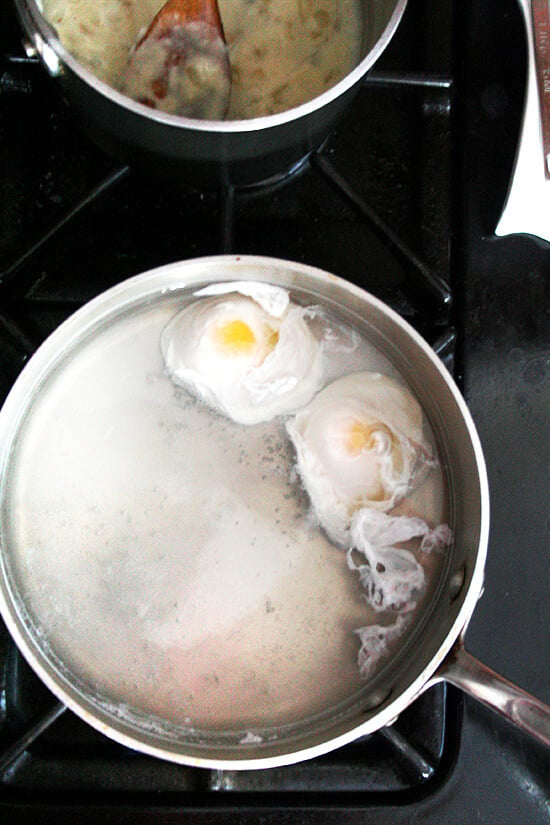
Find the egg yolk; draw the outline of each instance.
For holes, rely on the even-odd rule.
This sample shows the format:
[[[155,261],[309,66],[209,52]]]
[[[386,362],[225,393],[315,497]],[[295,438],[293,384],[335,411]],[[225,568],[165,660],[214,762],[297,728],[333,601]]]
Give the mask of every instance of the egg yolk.
[[[263,361],[267,354],[273,350],[279,341],[279,334],[277,330],[266,324],[260,331],[260,341],[256,336],[255,331],[244,321],[240,319],[235,319],[219,325],[215,328],[215,340],[222,351],[234,355],[249,355],[253,353]]]
[[[387,452],[391,447],[391,432],[381,422],[374,422],[371,424],[367,424],[358,420],[352,420],[347,427],[344,436],[344,446],[345,450],[350,456],[354,457],[366,451],[374,451],[381,454]]]
[[[224,350],[229,350],[235,353],[246,353],[253,349],[256,344],[256,338],[251,328],[243,321],[235,319],[217,327],[216,332],[216,339],[220,346]]]
[[[270,327],[268,327],[267,330],[266,343],[269,351],[273,350],[276,346],[279,340],[279,334],[277,330]]]

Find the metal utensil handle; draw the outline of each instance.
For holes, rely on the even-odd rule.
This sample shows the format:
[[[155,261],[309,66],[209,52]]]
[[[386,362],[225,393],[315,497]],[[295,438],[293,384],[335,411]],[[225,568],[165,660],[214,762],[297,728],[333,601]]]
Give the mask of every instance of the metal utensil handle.
[[[548,0],[530,0],[531,16],[533,27],[533,33],[537,82],[539,94],[542,136],[545,166],[545,177],[550,180],[550,12]]]
[[[456,686],[502,715],[526,732],[550,748],[550,708],[489,668],[465,651],[461,644],[457,646],[444,663],[438,674],[446,681]]]

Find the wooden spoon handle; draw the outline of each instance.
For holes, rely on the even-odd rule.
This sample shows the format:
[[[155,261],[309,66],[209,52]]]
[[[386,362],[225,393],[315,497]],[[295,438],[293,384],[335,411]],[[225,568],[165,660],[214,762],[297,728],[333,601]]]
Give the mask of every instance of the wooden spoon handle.
[[[195,22],[202,22],[217,32],[221,32],[223,39],[223,27],[216,0],[168,0],[155,16],[141,39],[140,43],[153,32],[158,33],[164,29]]]

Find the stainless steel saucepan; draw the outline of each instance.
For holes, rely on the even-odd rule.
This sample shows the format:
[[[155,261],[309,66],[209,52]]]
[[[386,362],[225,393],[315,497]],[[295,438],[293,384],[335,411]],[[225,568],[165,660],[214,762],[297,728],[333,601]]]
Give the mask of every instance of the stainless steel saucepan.
[[[197,766],[239,769],[271,767],[317,756],[390,724],[414,699],[439,680],[451,682],[497,710],[544,743],[550,744],[550,709],[487,669],[464,651],[463,634],[482,590],[489,529],[489,496],[483,455],[471,416],[453,380],[425,341],[391,309],[359,288],[314,267],[269,258],[220,256],[171,264],[120,283],[80,309],[56,330],[31,358],[12,389],[0,413],[1,533],[0,607],[4,621],[27,661],[54,694],[81,718],[116,741],[160,758]],[[267,630],[279,615],[268,599],[259,626],[264,637],[254,640],[262,654],[255,663],[208,644],[221,615],[234,621],[228,639],[244,652],[255,626],[248,613],[238,614],[239,599],[245,603],[271,563],[266,547],[243,548],[248,561],[224,559],[225,573],[215,586],[211,610],[203,611],[202,645],[187,644],[178,654],[169,639],[194,632],[177,626],[177,578],[198,582],[187,615],[201,604],[200,582],[217,573],[213,559],[189,559],[198,535],[186,533],[180,522],[193,501],[193,491],[179,489],[179,474],[197,447],[179,414],[182,397],[174,404],[174,389],[164,372],[156,333],[178,306],[200,287],[227,281],[261,281],[285,288],[297,301],[327,306],[338,317],[357,326],[417,396],[433,432],[445,476],[448,519],[454,536],[422,606],[387,660],[367,678],[357,682],[346,668],[329,670],[326,705],[295,713],[307,696],[297,696],[295,709],[277,704],[278,686],[288,664],[311,692],[320,687],[317,669],[324,647],[308,660],[308,641],[322,640],[333,603],[343,598],[340,591],[312,603],[316,576],[338,579],[339,550],[333,546],[321,565],[317,551],[306,562],[301,575],[287,580],[278,606],[303,599],[308,620],[287,623],[293,637],[284,660]],[[255,669],[263,668],[273,661],[273,677],[266,687],[265,717],[242,699],[253,687]],[[202,691],[214,707],[220,694],[219,724],[197,721]],[[211,678],[193,681],[198,649],[212,658]],[[150,634],[137,663],[133,645],[136,622]],[[175,669],[187,676],[185,695],[167,689]],[[352,633],[345,640],[355,656],[358,643]],[[203,458],[213,479],[216,471],[210,454]],[[228,530],[239,537],[238,512]],[[223,678],[234,687],[218,694]],[[101,571],[100,583],[90,578],[91,569]],[[247,443],[258,433],[245,427]],[[154,661],[154,645],[166,652]],[[293,650],[302,651],[300,661],[291,661]],[[169,554],[176,566],[165,573]]]
[[[55,32],[45,19],[36,0],[15,0],[15,7],[27,35],[30,48],[38,54],[49,73],[58,79],[64,94],[83,129],[104,149],[131,165],[177,185],[192,184],[205,188],[225,183],[244,185],[279,176],[296,166],[313,150],[318,149],[355,97],[366,74],[382,54],[396,31],[406,7],[407,0],[362,0],[363,37],[360,63],[335,86],[313,100],[280,114],[237,121],[203,121],[165,114],[135,102],[106,85],[85,68],[62,46]]]

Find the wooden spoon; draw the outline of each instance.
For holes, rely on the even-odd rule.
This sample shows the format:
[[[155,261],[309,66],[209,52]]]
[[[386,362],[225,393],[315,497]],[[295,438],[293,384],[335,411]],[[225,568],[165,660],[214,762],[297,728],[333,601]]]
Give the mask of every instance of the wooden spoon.
[[[173,114],[202,119],[223,119],[227,112],[231,86],[230,66],[223,28],[216,0],[168,0],[156,15],[147,29],[131,50],[128,63],[120,79],[121,91],[141,103]]]

